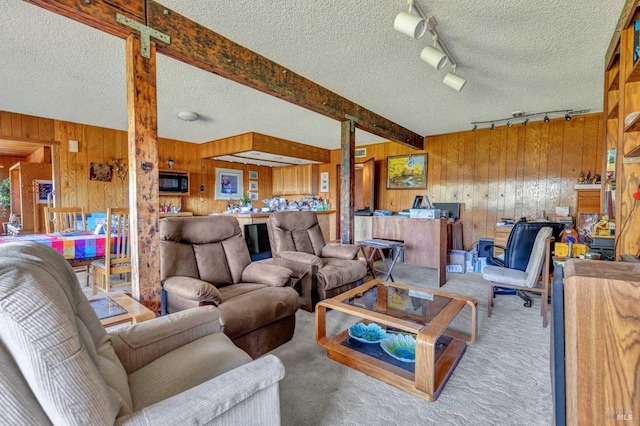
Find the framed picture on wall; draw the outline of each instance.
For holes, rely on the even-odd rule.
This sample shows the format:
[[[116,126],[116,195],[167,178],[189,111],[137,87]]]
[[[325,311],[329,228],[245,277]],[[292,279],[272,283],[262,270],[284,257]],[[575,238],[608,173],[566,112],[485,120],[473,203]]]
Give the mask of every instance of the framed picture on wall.
[[[387,157],[387,172],[386,189],[427,189],[427,153],[421,154],[415,154],[392,156]]]
[[[249,174],[249,179],[258,179],[258,171],[250,171]]]
[[[34,180],[34,184],[36,192],[36,204],[47,204],[48,196],[53,190],[52,180]]]
[[[258,181],[250,181],[249,184],[249,190],[252,191],[258,191]]]
[[[329,192],[329,172],[321,172],[320,175],[320,192]]]
[[[243,171],[241,170],[222,168],[216,168],[215,177],[215,199],[219,200],[238,199],[242,197],[243,193]]]

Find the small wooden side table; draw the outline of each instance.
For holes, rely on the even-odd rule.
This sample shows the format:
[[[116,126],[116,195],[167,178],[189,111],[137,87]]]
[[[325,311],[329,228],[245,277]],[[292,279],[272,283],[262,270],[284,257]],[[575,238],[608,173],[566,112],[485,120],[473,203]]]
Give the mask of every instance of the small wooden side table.
[[[383,274],[381,279],[385,281],[391,280],[393,283],[392,271],[401,254],[404,252],[404,243],[398,241],[378,239],[373,239],[357,242],[366,261],[368,270],[374,279],[376,279],[375,272],[379,272]],[[374,261],[376,254],[379,254],[382,259],[382,269],[375,268]],[[383,249],[389,249],[389,254],[388,259],[385,255]],[[365,249],[370,249],[368,256]],[[388,264],[388,260],[392,260],[390,264]]]
[[[102,318],[98,315],[102,324],[105,328],[121,324],[134,324],[151,319],[156,318],[155,313],[125,293],[116,293],[101,296],[91,297],[88,301],[93,302],[102,299],[107,299],[106,304],[113,302],[117,305],[112,307],[117,310],[124,310],[125,312],[115,315]]]

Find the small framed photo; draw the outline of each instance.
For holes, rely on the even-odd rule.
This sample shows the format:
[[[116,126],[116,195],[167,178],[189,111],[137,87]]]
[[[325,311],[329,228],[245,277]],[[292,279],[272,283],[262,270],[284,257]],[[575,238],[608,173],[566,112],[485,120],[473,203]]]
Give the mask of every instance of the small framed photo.
[[[48,196],[53,190],[52,180],[35,180],[36,196],[36,200],[37,204],[47,204]]]
[[[256,192],[250,192],[250,200],[255,201],[259,200],[258,199],[258,195],[260,195]]]
[[[253,181],[253,180],[249,182],[249,190],[252,191],[258,191],[258,181]]]
[[[386,189],[427,189],[427,153],[413,155],[400,155],[387,157],[387,168]]]
[[[90,163],[90,174],[89,179],[93,181],[97,181],[110,182],[112,178],[112,166],[108,164],[96,163]]]
[[[215,189],[215,199],[222,200],[235,199],[239,199],[242,197],[243,189],[243,171],[241,170],[221,168],[216,168]]]
[[[329,172],[321,172],[320,175],[320,192],[329,192]]]
[[[250,171],[249,174],[249,179],[258,179],[258,171]]]

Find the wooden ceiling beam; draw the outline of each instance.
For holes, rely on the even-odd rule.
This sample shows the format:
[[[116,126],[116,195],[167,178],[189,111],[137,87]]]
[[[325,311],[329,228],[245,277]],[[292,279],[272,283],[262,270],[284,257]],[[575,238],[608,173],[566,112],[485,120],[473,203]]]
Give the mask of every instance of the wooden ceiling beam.
[[[305,108],[342,122],[346,119],[353,120],[358,128],[389,140],[395,141],[416,149],[423,149],[423,137],[339,95],[276,63],[151,0],[91,0],[87,3],[83,0],[24,0],[31,3],[125,39],[133,30],[116,22],[116,12],[171,36],[171,45],[157,44],[157,51],[171,57]],[[146,9],[146,21],[144,15]]]

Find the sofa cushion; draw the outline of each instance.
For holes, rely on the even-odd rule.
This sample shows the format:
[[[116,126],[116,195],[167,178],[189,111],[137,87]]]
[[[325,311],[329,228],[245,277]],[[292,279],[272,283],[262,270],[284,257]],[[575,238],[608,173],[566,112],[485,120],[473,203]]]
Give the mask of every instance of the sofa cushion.
[[[325,245],[322,251],[322,257],[329,258],[336,258],[348,260],[352,260],[355,259],[359,249],[359,245],[349,244],[334,243],[330,243]]]
[[[245,352],[238,348],[222,333],[214,333],[201,338],[172,351],[155,360],[134,372],[129,377],[129,383],[131,390],[134,408],[136,411],[185,391],[246,363],[250,362],[251,358]]]
[[[366,276],[366,263],[361,260],[348,260],[333,258],[322,258],[325,264],[322,268],[318,270],[317,275],[319,283],[318,285],[327,290],[342,286],[342,285],[358,281]]]
[[[233,284],[231,273],[222,243],[209,243],[207,244],[201,244],[193,245],[196,260],[201,280],[206,281],[217,287]]]
[[[266,325],[295,314],[299,306],[297,291],[290,287],[276,287],[254,284],[237,284],[233,286],[224,287],[220,289],[224,300],[219,306],[220,319],[226,335],[233,339],[258,329]]]

